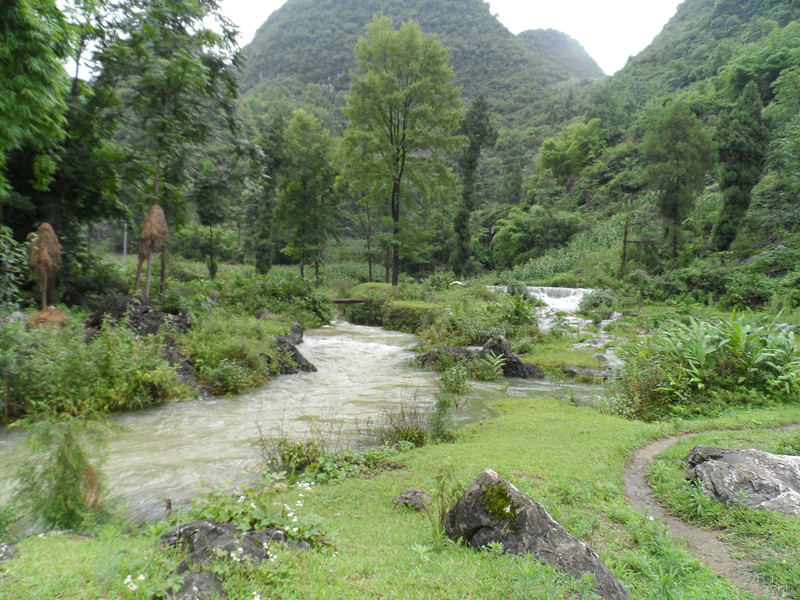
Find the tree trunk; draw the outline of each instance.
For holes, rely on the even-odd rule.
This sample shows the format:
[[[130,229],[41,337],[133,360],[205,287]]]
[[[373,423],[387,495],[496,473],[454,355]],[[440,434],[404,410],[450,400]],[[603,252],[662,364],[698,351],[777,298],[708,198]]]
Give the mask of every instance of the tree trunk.
[[[152,254],[150,254],[147,259],[147,268],[145,282],[144,297],[149,299],[150,295],[151,276],[152,266]]]
[[[162,248],[161,255],[161,265],[160,288],[160,293],[163,294],[166,292],[166,281],[167,259],[167,249],[166,245]]]
[[[621,260],[620,275],[620,279],[625,277],[627,257],[628,232],[629,228],[629,219],[630,218],[626,217],[624,228]]]
[[[140,288],[142,271],[143,261],[140,255],[138,262],[137,272],[134,289],[134,293],[138,292]]]
[[[400,196],[400,180],[395,180],[392,191],[391,206],[392,230],[392,278],[391,282],[393,287],[397,287],[399,280],[399,240]]]

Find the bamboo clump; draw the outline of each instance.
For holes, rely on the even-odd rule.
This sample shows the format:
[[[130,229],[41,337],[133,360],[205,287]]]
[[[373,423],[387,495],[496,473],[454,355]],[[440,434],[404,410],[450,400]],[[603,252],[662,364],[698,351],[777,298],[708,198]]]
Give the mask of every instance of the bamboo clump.
[[[61,251],[58,239],[50,223],[42,223],[36,231],[29,234],[27,238],[34,241],[29,248],[28,263],[30,268],[36,275],[39,281],[42,293],[42,311],[46,310],[47,304],[47,291],[49,283],[54,279],[55,275],[61,267]]]
[[[144,296],[149,299],[150,289],[152,258],[153,253],[164,248],[169,241],[169,232],[164,211],[156,201],[150,208],[145,216],[140,232],[138,252],[138,266],[134,291],[139,292],[141,280],[142,267],[145,260],[147,261],[147,269],[145,283]]]

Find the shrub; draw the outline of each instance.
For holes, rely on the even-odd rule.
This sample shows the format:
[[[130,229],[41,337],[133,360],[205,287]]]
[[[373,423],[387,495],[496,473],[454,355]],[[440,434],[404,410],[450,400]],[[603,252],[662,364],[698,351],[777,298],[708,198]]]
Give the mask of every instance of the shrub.
[[[417,332],[425,323],[433,320],[437,311],[439,310],[439,306],[431,303],[416,301],[397,300],[387,304],[384,309],[384,326],[391,330],[411,332],[412,333]]]
[[[800,391],[800,349],[793,333],[762,318],[734,313],[731,318],[717,321],[704,321],[689,317],[688,322],[673,321],[666,323],[645,340],[635,342],[623,349],[624,364],[618,390],[622,399],[613,405],[620,411],[648,421],[673,416],[688,416],[713,414],[736,404],[748,404],[778,401],[796,402]]]
[[[136,410],[173,398],[188,395],[189,389],[180,379],[175,369],[163,356],[163,336],[137,336],[123,325],[117,326],[104,325],[96,336],[88,343],[84,341],[81,323],[58,330],[50,326],[26,331],[20,324],[4,323],[0,325],[0,354],[3,358],[3,377],[5,385],[4,410],[7,418],[18,418],[29,414],[86,416],[116,411]]]
[[[768,302],[772,296],[774,284],[770,278],[756,273],[745,271],[737,271],[727,278],[727,291],[720,301],[722,307],[739,309],[756,308],[762,306]]]
[[[19,484],[13,495],[21,508],[27,510],[47,528],[63,529],[77,529],[104,516],[102,497],[103,490],[101,477],[89,460],[87,445],[96,449],[102,446],[105,440],[103,427],[97,422],[69,418],[65,420],[44,420],[25,425],[29,432],[28,443],[31,452],[23,461],[17,473]]]
[[[282,363],[288,360],[276,347],[275,336],[284,329],[281,325],[267,319],[260,319],[232,311],[219,309],[199,316],[195,326],[177,338],[194,367],[199,381],[217,393],[237,393],[265,382],[280,372]]]

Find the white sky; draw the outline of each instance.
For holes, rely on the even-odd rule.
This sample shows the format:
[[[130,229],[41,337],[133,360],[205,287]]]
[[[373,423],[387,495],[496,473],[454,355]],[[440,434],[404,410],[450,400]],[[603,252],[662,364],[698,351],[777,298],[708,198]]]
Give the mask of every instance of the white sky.
[[[635,55],[647,46],[674,14],[681,0],[489,0],[491,11],[514,35],[529,29],[557,29],[578,40],[606,73],[612,74],[624,66],[629,56]],[[256,31],[267,19],[272,12],[284,4],[286,0],[221,0],[222,11],[240,28],[240,44],[244,46],[251,41]]]

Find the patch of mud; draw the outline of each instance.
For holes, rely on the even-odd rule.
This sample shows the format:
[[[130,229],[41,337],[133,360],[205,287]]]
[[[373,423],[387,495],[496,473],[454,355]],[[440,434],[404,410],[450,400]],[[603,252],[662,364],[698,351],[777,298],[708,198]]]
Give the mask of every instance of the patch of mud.
[[[638,511],[650,515],[666,525],[671,536],[683,541],[688,551],[719,575],[730,579],[738,588],[756,595],[776,599],[786,598],[785,596],[763,584],[750,570],[751,562],[737,556],[735,548],[722,540],[723,532],[710,531],[695,527],[671,515],[658,503],[647,480],[650,464],[657,456],[668,449],[680,440],[698,434],[689,433],[660,439],[636,451],[631,461],[623,472],[623,480],[627,501]],[[798,429],[800,425],[793,425],[776,429]]]

